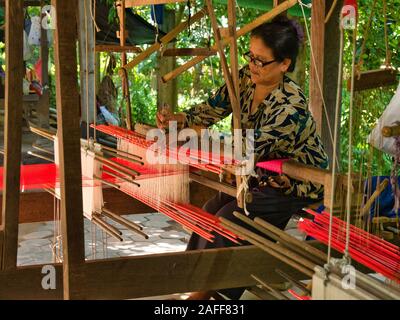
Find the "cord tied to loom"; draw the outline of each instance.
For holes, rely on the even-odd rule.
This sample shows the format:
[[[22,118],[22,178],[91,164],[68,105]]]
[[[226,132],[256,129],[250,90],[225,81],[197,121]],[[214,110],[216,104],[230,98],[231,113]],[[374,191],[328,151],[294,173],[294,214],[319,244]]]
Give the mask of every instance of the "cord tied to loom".
[[[246,195],[250,194],[249,193],[249,181],[251,177],[255,177],[257,178],[258,176],[255,171],[253,165],[252,171],[247,175],[243,175],[242,181],[240,185],[238,186],[237,191],[237,196],[238,198],[242,191],[244,191],[244,197],[246,200]],[[239,164],[239,169],[241,170],[244,168],[242,167],[247,168],[249,164],[249,160],[244,160]],[[247,209],[247,201],[244,201],[244,203],[243,208],[246,215],[249,217],[250,213]]]

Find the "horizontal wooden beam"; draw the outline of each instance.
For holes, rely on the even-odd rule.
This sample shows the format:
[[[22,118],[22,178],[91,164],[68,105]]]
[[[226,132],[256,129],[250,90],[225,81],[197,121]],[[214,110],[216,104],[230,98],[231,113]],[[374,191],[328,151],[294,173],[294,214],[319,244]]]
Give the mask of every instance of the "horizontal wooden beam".
[[[142,52],[142,49],[140,47],[127,45],[123,46],[119,45],[96,45],[95,47],[95,51],[98,52],[131,52],[138,53]]]
[[[304,279],[303,275],[254,246],[244,246],[228,248],[191,251],[103,260],[87,262],[75,269],[79,286],[70,288],[75,298],[83,299],[123,299],[145,297],[167,294],[233,287],[250,286],[255,285],[255,280],[251,278],[251,274],[262,276],[272,282],[281,282],[282,278],[275,272],[276,267],[298,279]],[[55,265],[56,273],[56,290],[44,290],[41,285],[44,276],[41,272],[42,266],[23,267],[13,271],[0,273],[0,299],[62,299],[62,265]]]
[[[20,200],[19,223],[27,223],[51,221],[54,220],[54,197],[48,192],[39,190],[39,191],[20,193]],[[119,215],[153,213],[155,210],[120,191],[113,188],[103,188],[103,195],[105,203],[105,207]],[[194,192],[191,191],[191,204],[201,207],[207,199],[211,198],[216,193],[202,185],[197,185]],[[1,221],[1,205],[0,207],[0,223]],[[0,202],[2,198],[0,194]]]
[[[202,176],[194,173],[190,173],[189,177],[190,179],[191,180],[200,184],[206,186],[215,190],[220,191],[231,196],[236,197],[237,191],[237,189],[224,183],[217,182]]]
[[[182,2],[186,2],[186,0],[125,0],[125,8],[127,8],[139,6],[155,5],[162,4],[175,3]]]
[[[355,75],[354,84],[354,91],[359,91],[371,89],[388,86],[395,85],[399,84],[397,78],[398,73],[395,69],[388,68],[390,69],[383,69],[371,70],[363,72],[362,71],[359,75]],[[351,79],[349,79],[347,83],[347,88],[349,92],[351,88]]]
[[[87,262],[78,269],[79,288],[71,288],[80,299],[123,299],[145,297],[168,294],[230,287],[253,286],[256,281],[250,276],[253,274],[269,281],[269,283],[280,283],[285,280],[274,271],[279,269],[296,280],[304,280],[304,275],[254,246],[230,247],[229,248],[191,251],[112,259]],[[24,267],[0,273],[0,299],[62,299],[63,286],[62,279],[62,264],[54,265],[56,273],[56,290],[44,290],[41,285],[43,277],[42,270],[43,265]],[[316,241],[310,241],[309,244],[325,252],[328,247]],[[353,261],[356,270],[368,274],[372,271]],[[333,250],[332,256],[339,258],[343,254]]]
[[[303,181],[309,181],[323,185],[327,182],[326,178],[331,176],[331,172],[329,170],[316,168],[309,165],[305,165],[292,160],[290,160],[283,163],[282,168],[282,172],[292,178],[297,179]]]
[[[54,220],[54,197],[49,192],[41,191],[35,192],[25,192],[20,194],[20,200],[19,223],[28,223],[50,221]],[[151,208],[135,199],[113,188],[103,188],[103,195],[106,208],[108,208],[119,215],[123,215],[141,213],[151,213],[155,211]],[[0,208],[0,218],[1,216],[1,206]],[[2,198],[0,194],[0,202]]]

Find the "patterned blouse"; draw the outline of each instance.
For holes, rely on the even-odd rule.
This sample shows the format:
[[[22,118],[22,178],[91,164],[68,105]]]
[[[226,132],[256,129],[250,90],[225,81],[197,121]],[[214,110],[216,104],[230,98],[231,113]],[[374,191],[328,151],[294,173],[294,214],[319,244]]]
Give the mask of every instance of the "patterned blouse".
[[[307,108],[306,99],[300,87],[290,79],[285,76],[279,87],[271,92],[258,107],[256,112],[249,116],[249,111],[251,107],[255,90],[255,85],[251,80],[248,64],[239,71],[240,85],[240,100],[242,128],[251,128],[255,130],[255,147],[256,157],[261,161],[274,159],[289,158],[305,164],[320,168],[328,168],[328,159],[320,138],[316,131],[316,124]],[[188,125],[196,125],[209,127],[227,116],[232,112],[227,88],[225,84],[219,90],[204,103],[195,106],[185,113]],[[286,194],[298,197],[306,197],[314,199],[322,198],[323,186],[318,184],[296,180],[283,175],[276,175],[269,173],[264,182],[271,187],[279,189]]]

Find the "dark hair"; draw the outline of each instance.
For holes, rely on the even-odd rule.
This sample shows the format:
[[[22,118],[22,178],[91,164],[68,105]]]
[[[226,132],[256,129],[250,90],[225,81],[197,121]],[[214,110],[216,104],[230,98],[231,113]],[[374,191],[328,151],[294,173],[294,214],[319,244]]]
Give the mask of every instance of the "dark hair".
[[[265,45],[271,49],[276,60],[280,62],[287,58],[291,59],[291,64],[288,69],[288,73],[294,71],[296,60],[299,50],[300,43],[303,41],[303,32],[301,26],[295,21],[282,16],[278,16],[273,21],[265,23],[259,26],[252,31],[251,36],[258,37],[262,39]]]

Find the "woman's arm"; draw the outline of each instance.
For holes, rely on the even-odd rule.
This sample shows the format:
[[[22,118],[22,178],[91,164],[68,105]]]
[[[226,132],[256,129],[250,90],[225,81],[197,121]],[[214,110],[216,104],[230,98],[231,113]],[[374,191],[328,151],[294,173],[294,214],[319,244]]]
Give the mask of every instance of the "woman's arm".
[[[186,111],[184,113],[186,117],[186,122],[188,126],[196,125],[201,126],[208,127],[214,124],[228,116],[232,111],[232,109],[226,84],[219,88],[215,94],[210,97],[207,101],[201,104],[197,105]]]
[[[168,107],[156,113],[156,121],[159,128],[167,128],[170,121],[177,121],[179,128],[195,126],[208,127],[227,117],[232,111],[228,91],[226,85],[224,85],[218,89],[216,93],[205,102],[194,106],[190,109],[184,112],[174,113]]]
[[[178,122],[178,126],[181,122],[183,125],[179,127],[194,126],[208,127],[223,119],[232,113],[232,109],[227,87],[225,83],[209,98],[205,102],[195,106],[184,112],[177,113],[167,112],[166,114],[162,114],[162,112],[158,112],[156,120],[158,128],[163,128],[168,127],[168,121],[174,120]],[[239,72],[239,77],[242,91],[245,82],[250,80],[246,74],[246,70],[248,70],[248,66],[244,66]]]

